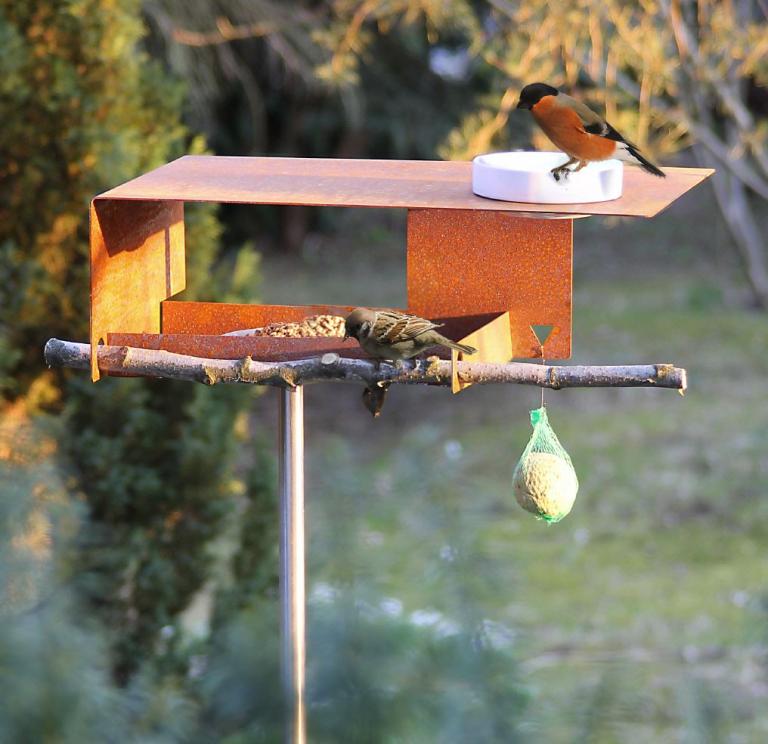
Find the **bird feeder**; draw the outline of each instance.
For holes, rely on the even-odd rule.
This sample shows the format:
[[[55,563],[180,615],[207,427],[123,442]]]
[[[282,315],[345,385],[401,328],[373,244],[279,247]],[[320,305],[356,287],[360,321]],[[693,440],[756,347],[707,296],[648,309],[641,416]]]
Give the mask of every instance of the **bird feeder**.
[[[90,368],[93,381],[100,379],[98,345],[156,350],[219,360],[250,358],[264,362],[303,359],[332,352],[346,358],[363,356],[356,341],[337,338],[283,338],[221,335],[239,329],[300,320],[315,314],[346,315],[352,307],[323,305],[287,306],[175,301],[171,299],[185,288],[184,202],[386,208],[407,209],[407,311],[445,324],[441,333],[479,349],[472,362],[507,362],[512,358],[537,359],[543,355],[543,345],[534,329],[547,326],[546,358],[563,360],[571,356],[573,219],[590,215],[652,217],[714,172],[706,169],[668,168],[664,179],[653,178],[634,168],[625,169],[623,195],[616,200],[585,204],[525,204],[485,199],[472,194],[471,162],[393,161],[185,156],[96,197],[91,204]],[[302,385],[281,388],[280,425],[281,566],[283,651],[286,692],[290,703],[289,740],[304,741],[304,582]],[[453,374],[454,393],[466,385]]]
[[[251,358],[268,361],[297,359],[333,351],[348,358],[362,355],[355,341],[327,338],[222,337],[229,331],[297,320],[316,314],[346,314],[353,308],[327,305],[287,306],[172,301],[185,287],[184,202],[202,202],[407,209],[407,311],[445,324],[444,334],[479,349],[473,361],[505,362],[512,358],[541,358],[542,346],[533,327],[548,326],[547,359],[567,359],[571,356],[573,218],[589,215],[653,216],[713,172],[705,169],[669,168],[665,179],[650,178],[636,169],[626,168],[624,195],[616,200],[590,204],[547,205],[514,203],[480,198],[471,192],[471,163],[464,162],[396,161],[185,156],[96,197],[91,204],[91,344],[123,345],[220,359]],[[92,380],[100,378],[96,354],[91,355]]]

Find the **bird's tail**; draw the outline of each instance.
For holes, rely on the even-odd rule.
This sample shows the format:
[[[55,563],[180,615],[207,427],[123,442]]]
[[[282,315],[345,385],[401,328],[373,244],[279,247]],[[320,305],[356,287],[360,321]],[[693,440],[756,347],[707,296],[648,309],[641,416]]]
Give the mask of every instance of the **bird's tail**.
[[[633,146],[625,142],[620,142],[616,149],[616,157],[643,168],[647,172],[659,177],[665,177],[666,175],[663,171],[647,159]]]
[[[444,338],[443,344],[451,348],[462,352],[470,355],[476,353],[477,350],[475,348],[468,345],[460,344]]]

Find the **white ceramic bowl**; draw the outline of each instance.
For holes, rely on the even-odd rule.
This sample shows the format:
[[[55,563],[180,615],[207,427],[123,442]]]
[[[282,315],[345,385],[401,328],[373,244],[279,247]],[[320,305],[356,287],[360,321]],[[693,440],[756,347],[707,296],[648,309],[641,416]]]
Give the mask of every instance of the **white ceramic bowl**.
[[[491,153],[474,157],[472,168],[472,186],[474,194],[493,199],[529,203],[561,204],[590,203],[617,199],[622,195],[623,175],[623,163],[614,159],[591,163],[582,169],[556,181],[550,171],[568,161],[568,156],[560,152],[536,152],[523,151]]]

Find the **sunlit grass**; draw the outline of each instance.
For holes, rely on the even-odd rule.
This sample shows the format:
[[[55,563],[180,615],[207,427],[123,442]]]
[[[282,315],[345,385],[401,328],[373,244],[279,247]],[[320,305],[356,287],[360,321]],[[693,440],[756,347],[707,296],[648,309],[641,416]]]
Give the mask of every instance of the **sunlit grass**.
[[[619,257],[608,261],[605,240],[575,264],[574,361],[582,363],[673,362],[688,369],[690,387],[684,398],[668,390],[579,390],[546,393],[551,422],[573,459],[582,485],[574,509],[562,523],[548,527],[516,507],[511,487],[511,471],[530,434],[527,410],[538,405],[538,391],[526,388],[474,388],[455,398],[443,390],[393,390],[380,421],[368,420],[355,392],[312,388],[308,394],[310,562],[312,584],[357,593],[385,611],[450,630],[453,624],[491,622],[514,651],[533,695],[527,715],[539,741],[679,741],[706,721],[744,742],[768,737],[764,595],[768,589],[768,386],[768,323],[763,315],[741,309],[715,273],[722,262],[710,245],[696,261],[690,229],[669,218],[664,232],[655,234],[646,222],[606,232],[627,247],[627,229],[653,243],[645,260],[638,247],[626,250],[632,269],[623,274]],[[334,259],[319,279],[314,265],[287,279],[289,288],[312,277],[313,300],[341,301],[345,291],[359,303],[365,296],[344,277],[374,285],[372,305],[402,282],[400,239],[391,255],[383,244]],[[609,736],[588,738],[589,711],[608,719]],[[270,278],[266,284],[285,288],[279,266]],[[582,239],[599,234],[597,226],[581,229]],[[605,269],[589,257],[603,250]]]

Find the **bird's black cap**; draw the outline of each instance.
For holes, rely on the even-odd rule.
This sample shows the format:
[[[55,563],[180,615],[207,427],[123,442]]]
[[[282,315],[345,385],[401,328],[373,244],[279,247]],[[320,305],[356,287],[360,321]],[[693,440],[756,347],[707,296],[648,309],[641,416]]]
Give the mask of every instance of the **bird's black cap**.
[[[549,95],[558,96],[558,90],[552,86],[542,83],[535,83],[527,85],[522,89],[517,107],[519,109],[530,109],[544,97]]]

